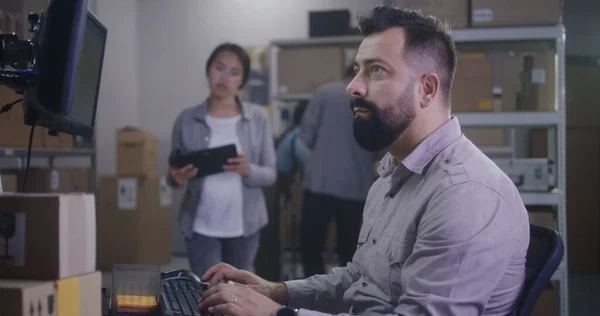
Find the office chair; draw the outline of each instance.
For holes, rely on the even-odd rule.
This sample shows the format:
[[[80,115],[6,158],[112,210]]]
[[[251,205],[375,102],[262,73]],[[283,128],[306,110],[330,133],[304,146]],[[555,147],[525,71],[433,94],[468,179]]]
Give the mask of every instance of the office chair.
[[[564,245],[562,239],[555,230],[532,224],[530,224],[530,242],[526,257],[526,276],[525,285],[522,293],[520,299],[515,316],[529,316],[533,309],[539,296],[548,283],[560,264],[564,255]]]

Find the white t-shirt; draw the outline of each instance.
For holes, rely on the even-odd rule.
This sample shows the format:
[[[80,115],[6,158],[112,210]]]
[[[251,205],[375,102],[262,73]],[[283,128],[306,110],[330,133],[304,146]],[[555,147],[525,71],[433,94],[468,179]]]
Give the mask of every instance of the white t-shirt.
[[[238,173],[232,172],[225,172],[207,176],[204,179],[200,201],[198,206],[194,223],[194,232],[207,236],[218,238],[228,238],[239,237],[243,235],[243,210],[242,177]],[[240,115],[229,118],[218,118],[207,116],[206,120],[211,130],[211,136],[209,142],[209,148],[213,148],[230,144],[235,144],[238,152],[241,152],[241,147],[239,139],[237,135],[237,123],[240,119]]]

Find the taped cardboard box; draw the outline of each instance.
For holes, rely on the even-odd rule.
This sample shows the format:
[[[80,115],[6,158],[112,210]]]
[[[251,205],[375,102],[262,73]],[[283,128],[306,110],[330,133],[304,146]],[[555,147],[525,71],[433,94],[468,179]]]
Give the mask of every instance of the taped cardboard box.
[[[494,111],[493,100],[493,62],[484,53],[462,53],[457,56],[457,65],[451,93],[451,104],[453,112],[489,112]]]
[[[137,128],[128,127],[120,130],[117,134],[117,171],[118,175],[129,176],[134,176],[143,175],[154,176],[158,174],[158,164],[157,160],[158,140],[156,136],[150,133]]]
[[[490,128],[466,127],[461,129],[465,137],[466,137],[475,145],[479,147],[498,147],[505,146],[505,132],[503,128]]]
[[[556,71],[557,61],[555,55],[546,56],[542,55],[518,54],[513,56],[506,56],[502,59],[502,80],[501,84],[502,90],[502,102],[501,107],[503,112],[518,111],[557,111],[557,84]]]
[[[171,232],[172,226],[171,206],[172,202],[172,193],[164,177],[110,177],[100,177],[98,196],[98,265],[99,269],[112,269],[113,264],[142,264],[161,265],[170,263],[172,248]]]
[[[278,76],[280,84],[278,88],[280,94],[297,94],[314,93],[321,85],[342,80],[344,71],[344,56],[342,47],[334,46],[303,46],[301,47],[284,47],[279,50],[277,59],[278,65]]]
[[[101,292],[102,282],[101,273],[96,272],[89,274],[53,281],[0,280],[0,304],[3,316],[75,316],[100,316],[102,311],[101,300]]]
[[[451,28],[459,29],[462,28],[468,28],[469,24],[469,15],[468,0],[396,0],[395,3],[399,8],[408,9],[420,10],[425,14],[434,16],[440,20],[448,23]]]
[[[0,193],[5,192],[13,192],[13,193],[18,191],[17,180],[17,176],[12,174],[0,174],[0,179],[2,186],[2,190],[0,190]]]
[[[38,194],[4,193],[0,195],[0,220],[4,222],[0,227],[4,230],[0,258],[0,278],[28,279],[37,280],[55,280],[88,273],[95,271],[96,249],[96,237],[95,204],[93,195],[79,194]]]
[[[563,0],[506,0],[502,1],[492,0],[471,0],[471,26],[475,27],[508,26],[532,26],[557,25],[562,22],[562,12]]]

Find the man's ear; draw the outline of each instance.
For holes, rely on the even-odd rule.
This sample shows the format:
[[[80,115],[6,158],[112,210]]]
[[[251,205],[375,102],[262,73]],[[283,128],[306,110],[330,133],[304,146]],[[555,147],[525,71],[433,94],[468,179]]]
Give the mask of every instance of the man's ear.
[[[420,98],[420,104],[423,109],[431,105],[434,99],[437,95],[439,91],[440,85],[440,81],[438,76],[434,73],[430,73],[422,76],[421,81],[421,86],[419,98]]]

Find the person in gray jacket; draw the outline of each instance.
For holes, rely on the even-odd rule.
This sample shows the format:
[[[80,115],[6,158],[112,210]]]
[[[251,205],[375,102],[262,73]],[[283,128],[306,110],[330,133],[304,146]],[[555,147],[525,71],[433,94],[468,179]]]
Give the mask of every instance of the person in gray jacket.
[[[211,95],[200,105],[186,109],[175,120],[172,135],[172,153],[180,154],[232,144],[236,145],[239,156],[231,159],[224,167],[225,172],[197,178],[197,170],[191,165],[180,168],[169,168],[169,184],[176,188],[187,187],[180,207],[179,224],[186,241],[191,270],[200,276],[210,267],[219,262],[226,262],[240,269],[251,269],[259,246],[259,230],[268,223],[265,199],[261,188],[273,184],[276,179],[276,159],[271,129],[266,111],[260,106],[241,101],[237,96],[238,90],[242,88],[248,79],[250,60],[245,50],[238,45],[226,43],[217,47],[211,54],[205,65]]]

